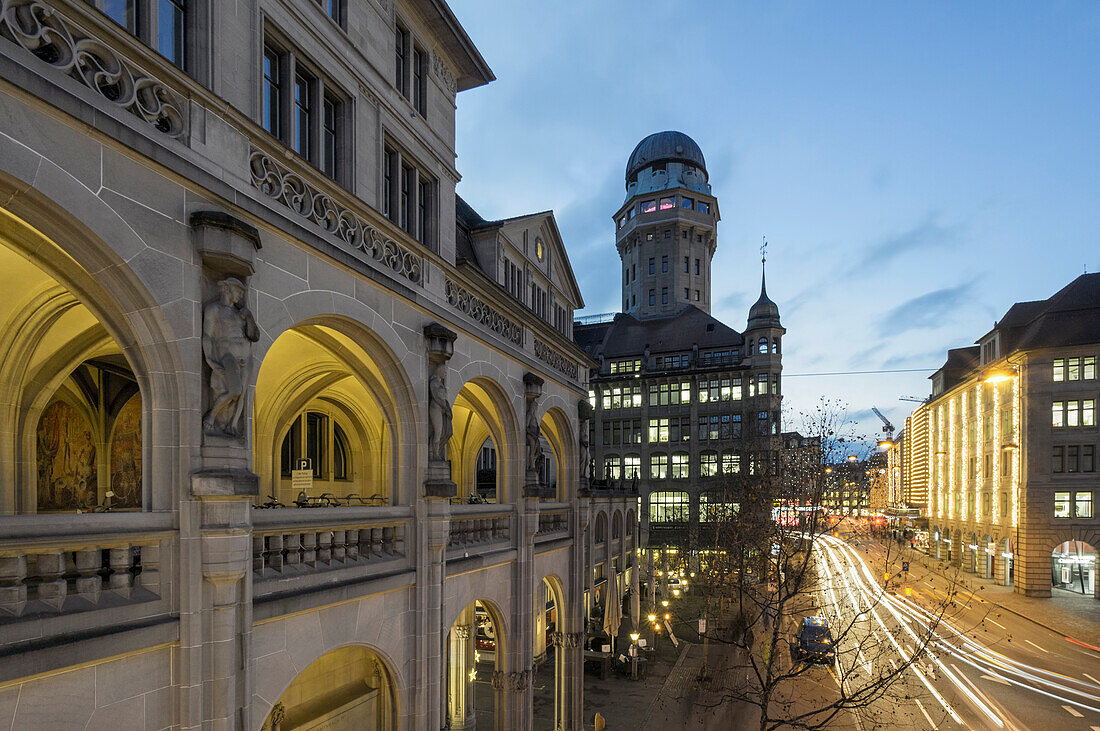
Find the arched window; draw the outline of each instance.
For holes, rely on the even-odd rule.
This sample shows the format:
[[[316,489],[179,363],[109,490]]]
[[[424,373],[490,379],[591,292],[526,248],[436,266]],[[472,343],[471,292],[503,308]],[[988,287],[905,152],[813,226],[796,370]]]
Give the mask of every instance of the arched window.
[[[699,496],[699,522],[722,522],[731,520],[739,513],[739,504],[731,500],[731,496],[715,490],[703,492]]]
[[[282,477],[290,478],[298,460],[304,456],[310,460],[314,479],[321,481],[335,480],[348,481],[352,479],[353,472],[351,443],[344,428],[329,415],[318,411],[309,411],[296,417],[287,431],[281,446],[280,469]]]
[[[623,523],[623,518],[621,512],[615,512],[612,522],[612,539],[618,539],[622,537]]]
[[[604,459],[604,473],[605,479],[621,479],[622,475],[622,465],[620,455],[607,455]]]
[[[649,515],[651,523],[686,522],[689,516],[690,507],[688,493],[681,491],[663,491],[651,493],[649,497]]]
[[[768,353],[768,338],[760,338],[758,345],[758,352],[762,354]]]
[[[600,512],[597,517],[596,522],[594,536],[594,541],[597,543],[602,543],[607,541],[607,516],[605,512]]]
[[[779,354],[780,339],[777,337],[772,340],[771,347],[771,354]]]

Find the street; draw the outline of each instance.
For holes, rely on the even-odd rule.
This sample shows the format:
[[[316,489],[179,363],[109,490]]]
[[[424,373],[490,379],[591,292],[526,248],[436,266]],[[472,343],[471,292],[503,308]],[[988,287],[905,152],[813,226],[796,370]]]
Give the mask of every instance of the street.
[[[969,592],[960,590],[920,560],[911,560],[898,594],[883,592],[880,578],[901,571],[901,556],[889,555],[881,544],[871,541],[856,547],[841,538],[826,535],[819,539],[821,586],[825,614],[840,633],[836,638],[837,662],[829,672],[852,693],[891,672],[898,677],[886,692],[858,712],[863,729],[888,725],[903,728],[1100,729],[1100,654],[1019,616],[1003,611]],[[929,651],[922,654],[917,650],[926,643]]]

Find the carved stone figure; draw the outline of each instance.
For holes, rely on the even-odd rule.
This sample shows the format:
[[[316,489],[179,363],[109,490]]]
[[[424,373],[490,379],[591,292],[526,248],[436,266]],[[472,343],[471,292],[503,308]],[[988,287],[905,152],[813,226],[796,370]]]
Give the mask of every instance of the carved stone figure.
[[[433,460],[442,461],[446,460],[446,448],[449,440],[453,434],[452,415],[452,408],[449,401],[445,379],[447,365],[445,361],[434,364],[428,385],[429,399],[429,440],[428,444],[429,458]]]
[[[252,359],[252,343],[259,339],[259,331],[252,314],[244,303],[245,285],[236,278],[228,277],[217,284],[219,296],[204,306],[202,346],[205,359],[211,370],[209,381],[210,395],[210,407],[203,418],[203,428],[206,435],[236,437],[243,432],[240,422],[244,412]]]
[[[543,454],[540,439],[541,435],[540,424],[537,413],[537,399],[528,399],[526,413],[526,454],[528,469],[532,470],[541,484],[543,463],[545,458]]]
[[[590,430],[590,424],[592,408],[587,401],[581,400],[578,405],[579,424],[578,451],[581,480],[584,485],[588,484],[591,479]]]

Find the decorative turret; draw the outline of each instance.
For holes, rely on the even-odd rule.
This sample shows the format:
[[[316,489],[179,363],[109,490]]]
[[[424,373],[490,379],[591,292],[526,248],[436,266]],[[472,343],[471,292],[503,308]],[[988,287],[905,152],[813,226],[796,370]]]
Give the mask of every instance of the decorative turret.
[[[766,240],[761,247],[762,259],[761,290],[759,299],[750,307],[747,327],[744,333],[747,345],[746,355],[755,356],[755,360],[764,364],[771,362],[764,357],[776,356],[774,363],[779,363],[780,343],[781,336],[786,332],[781,323],[779,308],[767,295],[765,270],[766,262]]]

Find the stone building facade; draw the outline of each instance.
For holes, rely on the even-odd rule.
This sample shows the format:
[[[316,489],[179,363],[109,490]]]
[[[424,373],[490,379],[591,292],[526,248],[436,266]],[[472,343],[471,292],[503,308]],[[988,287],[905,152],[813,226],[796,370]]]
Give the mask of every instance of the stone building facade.
[[[689,527],[716,513],[729,499],[724,487],[748,472],[758,473],[777,467],[781,427],[782,326],[777,305],[768,298],[762,277],[760,298],[750,309],[747,328],[741,333],[711,316],[711,260],[717,247],[718,200],[712,195],[702,151],[689,136],[668,130],[648,136],[635,147],[626,167],[626,202],[613,216],[622,268],[623,312],[574,325],[574,338],[599,365],[591,374],[589,401],[593,410],[591,440],[593,475],[600,481],[631,484],[639,492],[642,542],[655,546],[681,542]]]
[[[1100,522],[1093,502],[1100,496],[1095,460],[1098,438],[1095,407],[1100,396],[1096,360],[1100,355],[1100,274],[1083,274],[1046,300],[1016,303],[975,346],[951,350],[943,367],[932,376],[932,394],[927,406],[930,546],[933,555],[1030,596],[1051,597],[1052,586],[1100,597],[1096,571],[1096,552],[1100,544]]]
[[[492,73],[446,4],[421,0],[290,0],[101,2],[5,0],[0,8],[0,266],[6,280],[0,323],[0,717],[13,728],[276,729],[318,723],[384,729],[531,728],[535,662],[554,662],[554,725],[581,729],[583,600],[595,558],[616,554],[624,567],[635,548],[633,530],[596,537],[595,525],[626,520],[633,506],[624,497],[581,489],[583,440],[578,440],[591,360],[572,341],[572,310],[583,305],[552,212],[487,222],[455,195],[455,95],[493,80]]]

